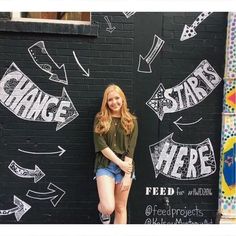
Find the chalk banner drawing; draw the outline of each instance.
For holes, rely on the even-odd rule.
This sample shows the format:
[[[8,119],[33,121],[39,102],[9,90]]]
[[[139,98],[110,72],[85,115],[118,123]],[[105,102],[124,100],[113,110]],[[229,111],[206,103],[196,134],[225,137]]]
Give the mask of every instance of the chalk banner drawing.
[[[179,84],[174,87],[166,89],[161,82],[151,97],[145,104],[150,107],[156,114],[161,121],[166,113],[172,113],[187,109],[196,105],[204,100],[217,86],[222,80],[214,69],[207,60],[203,60],[191,74],[183,81]]]
[[[151,48],[145,57],[144,57],[141,55],[139,55],[139,61],[137,71],[143,73],[152,73],[151,64],[154,60],[160,51],[163,46],[165,42],[165,41],[160,38],[156,35],[154,35],[153,43]]]
[[[116,28],[114,25],[112,28],[112,25],[108,17],[109,16],[104,16],[105,21],[107,22],[108,26],[106,29],[107,32],[112,33]]]
[[[59,156],[62,156],[66,151],[65,149],[60,146],[57,147],[61,150],[60,151],[50,152],[33,152],[20,149],[17,150],[19,151],[27,154],[40,155],[50,155],[59,154]]]
[[[46,49],[44,42],[45,41],[39,41],[37,42],[28,48],[28,51],[34,62],[39,68],[49,74],[50,74],[50,76],[49,80],[56,82],[62,83],[66,85],[68,85],[67,75],[64,63],[60,66],[57,65],[57,64],[49,54]]]
[[[149,149],[154,168],[155,175],[156,179],[160,173],[170,178],[181,180],[194,180],[206,177],[212,174],[216,171],[216,165],[213,147],[209,138],[200,143],[196,144],[183,144],[175,142],[172,138],[173,133],[162,140],[156,143],[149,146]]]
[[[8,167],[11,172],[15,174],[17,176],[23,178],[32,178],[34,179],[34,183],[36,183],[42,179],[45,175],[45,174],[36,164],[34,170],[32,169],[27,169],[20,166],[13,160],[12,160]]]
[[[81,74],[87,77],[89,77],[90,76],[90,72],[88,68],[88,72],[83,68],[78,59],[74,51],[73,50],[73,55],[77,63],[82,70],[83,70],[84,74]]]
[[[0,210],[0,215],[3,216],[14,214],[17,221],[19,221],[22,217],[22,216],[32,207],[14,195],[14,205],[15,203],[16,207],[10,209],[4,210]]]
[[[63,87],[62,96],[60,97],[56,97],[48,94],[44,92],[36,85],[17,67],[15,63],[12,63],[5,73],[3,77],[0,81],[0,102],[8,109],[18,117],[22,119],[30,121],[49,122],[57,122],[56,132],[57,131],[69,123],[73,120],[79,115],[65,89]]]
[[[50,191],[46,192],[37,192],[32,190],[28,190],[26,196],[33,199],[42,200],[50,200],[53,206],[56,207],[57,205],[65,194],[66,192],[60,188],[55,185],[51,183],[50,182],[47,188]]]
[[[123,12],[123,13],[127,19],[129,18],[137,12]]]
[[[195,20],[191,26],[189,26],[185,25],[181,36],[180,41],[183,41],[193,37],[197,35],[197,32],[195,30],[198,26],[200,24],[210,15],[214,12],[202,12]]]

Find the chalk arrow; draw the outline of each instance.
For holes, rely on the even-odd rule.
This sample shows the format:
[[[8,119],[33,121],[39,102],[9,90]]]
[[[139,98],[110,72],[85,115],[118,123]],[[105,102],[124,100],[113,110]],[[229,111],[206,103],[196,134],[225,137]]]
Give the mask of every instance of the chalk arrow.
[[[15,214],[15,217],[18,222],[24,214],[32,207],[14,195],[14,203],[16,206],[17,207],[5,210],[0,210],[0,215],[6,215]]]
[[[45,192],[38,192],[30,190],[29,189],[26,195],[27,197],[39,200],[50,200],[53,206],[56,207],[56,206],[64,195],[65,193],[66,192],[55,185],[51,183],[50,183],[47,188],[47,189],[51,191]]]
[[[197,35],[197,32],[195,30],[199,24],[203,22],[207,17],[213,13],[214,12],[202,12],[195,20],[191,26],[189,26],[185,25],[181,36],[180,41],[183,41],[193,37]]]
[[[137,71],[143,73],[152,73],[151,64],[156,57],[159,52],[163,46],[164,42],[164,40],[163,40],[156,35],[154,35],[153,43],[151,48],[146,56],[144,57],[140,55],[139,56],[139,62]]]
[[[13,173],[19,177],[24,178],[34,178],[34,183],[37,183],[40,179],[44,177],[45,175],[41,169],[36,165],[35,166],[35,170],[27,169],[20,166],[13,160],[12,160],[8,167]]]
[[[18,149],[18,151],[29,154],[40,155],[48,155],[59,154],[59,156],[62,156],[65,152],[66,150],[60,146],[57,147],[61,150],[60,151],[50,152],[32,152],[20,149]]]
[[[115,25],[113,28],[110,21],[108,17],[106,16],[104,16],[104,18],[106,21],[108,25],[108,28],[106,28],[106,32],[107,30],[110,34],[111,33],[116,29]]]
[[[203,119],[201,118],[194,122],[188,123],[183,123],[177,122],[182,119],[182,116],[180,117],[175,121],[173,122],[181,132],[182,131],[184,130],[179,126],[189,126],[197,123],[201,121]]]
[[[60,66],[57,65],[57,64],[52,58],[47,51],[45,47],[44,41],[38,41],[30,47],[29,46],[28,51],[33,60],[38,67],[47,73],[51,75],[49,79],[55,82],[63,83],[64,84],[68,85],[67,75],[64,63]]]
[[[3,77],[0,81],[0,102],[8,109],[18,117],[22,119],[30,121],[45,122],[56,122],[57,124],[56,131],[60,129],[69,123],[76,118],[79,114],[77,111],[65,89],[63,88],[61,97],[57,97],[46,93],[42,90],[35,84],[17,67],[15,63],[12,63],[5,73]]]
[[[91,76],[90,75],[89,69],[88,68],[88,72],[83,68],[78,59],[74,51],[73,50],[73,55],[77,63],[82,70],[83,70],[84,74],[81,74],[87,77]]]
[[[129,18],[137,12],[123,12],[123,13],[127,19]]]
[[[165,176],[171,178],[182,180],[194,180],[206,177],[212,174],[216,171],[216,164],[214,152],[211,142],[209,138],[205,139],[202,143],[192,144],[180,143],[176,142],[172,139],[173,133],[163,139],[149,146],[149,149],[153,165],[156,179],[160,173]]]
[[[156,114],[161,121],[166,113],[172,113],[180,111],[195,106],[204,100],[218,85],[222,80],[214,69],[207,60],[203,60],[192,73],[181,82],[173,87],[166,89],[162,83],[160,83],[155,91],[151,97],[145,104],[150,107]]]

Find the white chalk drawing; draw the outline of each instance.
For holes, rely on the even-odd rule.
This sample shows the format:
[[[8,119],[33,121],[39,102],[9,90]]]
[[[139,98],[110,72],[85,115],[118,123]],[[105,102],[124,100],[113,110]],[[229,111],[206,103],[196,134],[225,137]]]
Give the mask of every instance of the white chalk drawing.
[[[144,223],[147,224],[200,224],[213,224],[213,220],[211,217],[210,219],[205,216],[205,212],[204,210],[199,208],[199,206],[195,205],[194,207],[184,206],[180,208],[178,207],[174,207],[170,206],[167,208],[163,208],[159,205],[156,204],[152,205],[147,205],[145,209],[144,213],[147,218],[146,218]]]
[[[65,149],[60,146],[57,147],[61,150],[57,151],[51,152],[33,152],[20,149],[18,149],[18,151],[29,154],[38,155],[50,155],[59,154],[59,156],[62,156],[66,151]]]
[[[147,205],[145,210],[145,214],[148,218],[150,216],[156,217],[154,216],[168,216],[172,219],[179,217],[188,218],[194,216],[195,218],[199,218],[204,217],[204,213],[196,204],[194,208],[192,208],[185,206],[182,208],[178,208],[172,207],[170,206],[168,210],[160,208],[160,206],[155,204],[153,205]]]
[[[194,180],[206,177],[213,174],[216,170],[216,165],[213,147],[209,138],[200,143],[196,144],[183,144],[175,142],[172,140],[173,133],[165,138],[158,142],[149,146],[149,149],[154,168],[155,175],[156,179],[160,173],[170,178],[181,180]]]
[[[123,12],[123,13],[127,19],[128,18],[129,18],[137,12]]]
[[[111,23],[108,17],[109,16],[104,16],[104,18],[108,25],[108,28],[106,28],[106,31],[110,33],[111,33],[117,28],[114,26],[112,27]]]
[[[22,217],[22,216],[32,207],[14,195],[14,205],[15,203],[16,207],[10,209],[4,210],[0,210],[0,215],[3,216],[14,214],[17,221],[19,221]]]
[[[200,188],[193,188],[192,190],[188,190],[187,195],[190,196],[200,196],[198,197],[207,196],[212,196],[213,194],[212,189],[210,188],[204,188],[198,187]]]
[[[36,165],[34,170],[32,169],[27,169],[20,166],[13,160],[12,160],[8,167],[13,173],[19,177],[24,178],[34,178],[34,183],[36,183],[42,179],[45,175],[43,171]]]
[[[44,42],[45,41],[39,41],[37,42],[28,48],[28,51],[33,60],[38,67],[47,73],[51,75],[49,79],[52,81],[62,83],[66,85],[68,85],[67,75],[64,63],[60,66],[57,65],[57,64],[49,54],[46,49]]]
[[[66,192],[60,188],[55,185],[51,183],[50,183],[47,188],[50,191],[46,192],[38,192],[30,190],[29,189],[26,195],[26,196],[33,199],[42,200],[50,200],[53,206],[56,207],[59,202],[62,198]]]
[[[172,113],[187,109],[196,105],[204,100],[217,86],[222,80],[214,69],[207,60],[203,60],[198,66],[186,79],[176,86],[171,88],[165,89],[161,82],[151,97],[145,104],[150,107],[156,114],[161,121],[166,113]]]
[[[195,30],[199,24],[201,24],[207,17],[213,13],[214,12],[202,12],[195,20],[191,26],[189,26],[185,25],[181,36],[180,41],[183,41],[193,37],[197,35],[197,32]]]
[[[163,46],[163,44],[166,42],[160,38],[156,35],[154,35],[153,43],[151,48],[145,57],[142,57],[142,55],[139,55],[139,61],[137,71],[143,73],[152,73],[151,64],[153,62],[157,55],[160,51]]]
[[[186,123],[182,123],[178,121],[182,119],[182,116],[180,117],[175,121],[173,122],[181,132],[182,131],[184,130],[179,126],[188,126],[193,125],[201,121],[202,119],[202,117],[195,121],[196,122]]]
[[[56,97],[46,93],[43,91],[35,84],[17,67],[15,63],[12,63],[5,73],[3,77],[0,81],[0,102],[8,109],[18,117],[22,119],[30,121],[47,122],[57,122],[57,126],[56,129],[57,131],[69,123],[73,120],[79,115],[64,87],[63,89],[61,97]]]
[[[74,51],[73,50],[73,55],[77,63],[82,70],[83,70],[84,74],[81,74],[87,77],[89,77],[90,76],[90,72],[88,68],[88,72],[83,68],[78,59]]]

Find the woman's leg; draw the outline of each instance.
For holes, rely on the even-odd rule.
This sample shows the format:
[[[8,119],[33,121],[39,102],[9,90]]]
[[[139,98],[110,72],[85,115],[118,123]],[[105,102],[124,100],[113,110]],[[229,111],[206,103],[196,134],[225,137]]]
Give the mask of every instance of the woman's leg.
[[[115,181],[112,177],[105,175],[103,175],[96,178],[97,182],[97,186],[99,198],[100,201],[98,205],[98,209],[100,213],[111,215],[115,208],[115,202],[114,193],[115,185]]]
[[[129,188],[129,189],[125,191],[121,191],[121,184],[116,184],[115,191],[115,215],[114,224],[127,224],[127,203],[131,186],[131,184]]]

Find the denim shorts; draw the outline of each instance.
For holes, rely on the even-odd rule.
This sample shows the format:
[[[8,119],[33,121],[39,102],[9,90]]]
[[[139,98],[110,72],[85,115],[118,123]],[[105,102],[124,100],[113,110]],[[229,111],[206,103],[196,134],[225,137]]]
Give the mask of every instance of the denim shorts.
[[[112,177],[115,181],[116,184],[121,182],[123,178],[122,171],[119,166],[118,167],[115,163],[111,162],[110,162],[108,166],[104,168],[101,168],[97,169],[96,173],[96,177],[102,176],[105,175]]]

